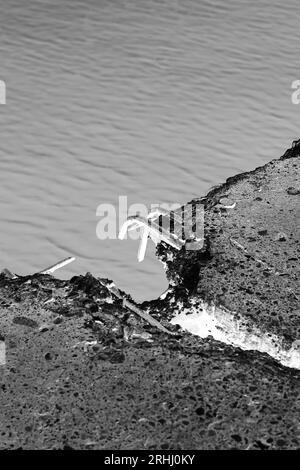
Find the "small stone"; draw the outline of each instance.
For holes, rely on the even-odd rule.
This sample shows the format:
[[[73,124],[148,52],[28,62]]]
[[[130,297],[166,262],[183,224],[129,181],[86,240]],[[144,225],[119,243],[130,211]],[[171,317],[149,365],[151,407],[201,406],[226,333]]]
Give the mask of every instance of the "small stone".
[[[132,332],[131,337],[133,339],[138,339],[147,341],[152,342],[152,335],[144,331],[138,331],[136,330]]]
[[[59,324],[63,322],[63,317],[61,316],[57,316],[53,321],[54,324]]]
[[[294,187],[290,187],[286,190],[289,195],[299,195],[300,193],[300,189],[298,189]]]
[[[47,330],[51,329],[51,326],[47,325],[48,324],[44,324],[39,327],[39,332],[42,332],[40,333],[44,332],[49,331]]]
[[[258,233],[259,235],[263,235],[263,236],[267,235],[268,231],[265,229],[261,230],[259,230]]]
[[[144,417],[141,418],[137,421],[140,423],[144,423],[148,421],[148,419]]]
[[[279,241],[282,242],[287,240],[288,238],[288,237],[284,232],[280,232],[276,235],[275,240],[275,241]]]
[[[98,444],[97,443],[97,442],[90,439],[87,439],[84,443],[85,446],[88,447],[92,447]]]

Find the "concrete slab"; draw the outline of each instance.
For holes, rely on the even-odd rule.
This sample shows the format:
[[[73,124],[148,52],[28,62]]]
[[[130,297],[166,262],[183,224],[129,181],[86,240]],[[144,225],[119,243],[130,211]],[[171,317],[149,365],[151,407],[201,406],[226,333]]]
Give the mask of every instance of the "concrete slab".
[[[200,200],[205,206],[205,245],[199,252],[176,251],[161,244],[158,249],[159,255],[165,263],[171,286],[164,299],[159,299],[139,305],[175,334],[170,336],[133,313],[101,282],[88,274],[64,281],[42,274],[16,278],[4,272],[0,277],[0,342],[5,344],[5,360],[0,365],[0,449],[9,449],[212,449],[295,449],[299,447],[299,370],[285,366],[271,355],[256,349],[246,351],[235,344],[231,345],[210,336],[203,338],[186,332],[168,322],[177,314],[186,310],[192,314],[202,303],[218,312],[221,324],[224,311],[230,315],[225,331],[232,328],[231,316],[236,319],[237,331],[245,333],[245,342],[256,330],[263,336],[274,335],[281,338],[280,348],[288,350],[299,338],[299,146],[297,143],[284,157],[252,172],[232,178]]]

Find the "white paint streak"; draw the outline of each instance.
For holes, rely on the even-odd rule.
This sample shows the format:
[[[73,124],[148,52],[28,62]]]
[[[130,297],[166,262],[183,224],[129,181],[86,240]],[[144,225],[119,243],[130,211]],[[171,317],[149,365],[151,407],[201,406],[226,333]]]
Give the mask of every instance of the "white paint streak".
[[[278,336],[262,332],[254,325],[250,325],[239,318],[237,314],[226,309],[223,309],[203,303],[195,305],[189,309],[185,309],[179,312],[171,321],[172,324],[178,324],[184,329],[195,335],[205,338],[211,336],[215,339],[224,343],[246,350],[254,350],[268,354],[285,366],[293,368],[300,369],[300,341],[295,341],[289,349],[285,349],[283,345],[283,340]]]

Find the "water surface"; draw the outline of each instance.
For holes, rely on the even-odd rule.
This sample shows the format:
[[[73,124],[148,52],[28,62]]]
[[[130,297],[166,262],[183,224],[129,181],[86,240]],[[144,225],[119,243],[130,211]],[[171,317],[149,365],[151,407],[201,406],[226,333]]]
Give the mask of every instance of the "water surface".
[[[1,230],[0,245],[1,265],[21,274],[38,271],[66,256],[74,255],[78,260],[62,270],[59,276],[66,277],[87,271],[114,279],[118,285],[138,299],[155,298],[167,286],[163,271],[149,242],[146,260],[141,264],[136,260],[138,241],[98,240],[96,236],[96,207],[102,203],[118,204],[118,195],[128,195],[128,204],[138,203],[183,202],[205,194],[210,187],[239,172],[249,170],[283,154],[293,139],[299,138],[300,107],[291,103],[291,82],[300,78],[298,62],[300,33],[299,26],[300,3],[295,0],[281,1],[219,0],[214,1],[134,0],[35,0],[25,3],[20,0],[0,1],[0,79],[6,81],[8,104],[0,106],[0,210]]]

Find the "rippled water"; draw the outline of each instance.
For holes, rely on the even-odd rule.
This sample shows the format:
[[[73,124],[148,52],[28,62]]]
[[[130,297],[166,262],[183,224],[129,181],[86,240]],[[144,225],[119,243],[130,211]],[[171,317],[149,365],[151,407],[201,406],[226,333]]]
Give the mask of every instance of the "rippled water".
[[[128,203],[184,202],[204,194],[213,185],[238,172],[251,169],[281,155],[294,139],[299,137],[300,106],[291,103],[291,82],[300,78],[298,59],[300,32],[298,22],[300,7],[298,0],[280,1],[221,0],[209,1],[187,0],[181,2],[172,0],[37,0],[26,2],[20,0],[0,1],[0,79],[6,82],[8,104],[0,106],[0,204],[1,226],[0,249],[1,266],[23,274],[37,271],[68,255],[75,255],[78,260],[61,271],[60,276],[66,277],[87,271],[114,279],[118,285],[138,299],[155,298],[166,286],[163,270],[154,255],[154,248],[150,244],[143,264],[136,261],[138,241],[98,240],[96,236],[96,208],[101,203],[117,204],[119,195],[128,195]]]

